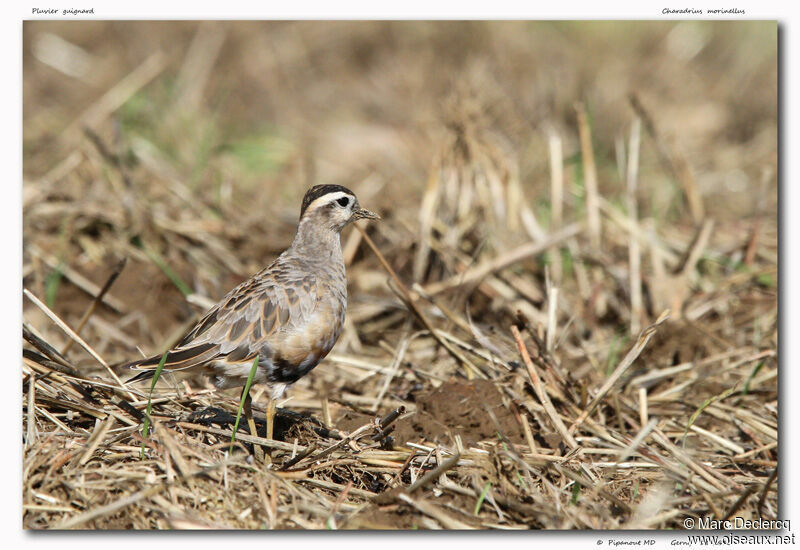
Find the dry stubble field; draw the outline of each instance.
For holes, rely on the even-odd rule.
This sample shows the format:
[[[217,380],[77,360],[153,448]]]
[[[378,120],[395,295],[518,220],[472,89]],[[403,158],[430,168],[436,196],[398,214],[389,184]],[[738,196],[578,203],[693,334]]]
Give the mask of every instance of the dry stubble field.
[[[318,22],[52,22],[24,23],[23,325],[23,527],[30,529],[171,529],[192,528],[293,529],[681,529],[685,517],[777,519],[778,509],[777,25],[769,22]],[[222,294],[267,264],[292,241],[301,197],[315,183],[345,184],[385,219],[364,228],[401,283],[392,278],[360,232],[350,228],[341,236],[348,265],[349,307],[345,332],[328,359],[292,388],[280,407],[275,441],[251,436],[241,427],[233,453],[227,452],[239,393],[217,391],[202,377],[164,376],[152,395],[153,434],[140,434],[150,387],[132,383],[114,364],[168,348]],[[255,408],[263,426],[264,388],[254,387]]]

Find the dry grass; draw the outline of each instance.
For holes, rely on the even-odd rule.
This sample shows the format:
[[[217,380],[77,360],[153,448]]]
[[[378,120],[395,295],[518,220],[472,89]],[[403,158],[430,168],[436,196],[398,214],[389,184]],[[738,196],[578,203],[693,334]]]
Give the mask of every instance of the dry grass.
[[[605,529],[682,528],[684,517],[777,519],[777,187],[776,26],[768,23],[234,23],[28,22],[24,28],[24,188],[23,525],[30,529],[272,528],[277,529]],[[300,198],[309,184],[344,183],[385,221],[343,234],[351,290],[345,333],[328,359],[293,388],[279,411],[275,441],[253,436],[241,425],[233,453],[227,453],[239,395],[214,391],[206,379],[164,377],[152,397],[153,434],[144,441],[140,433],[149,387],[127,384],[113,365],[138,354],[163,352],[216,298],[274,258],[291,240]],[[254,407],[263,427],[263,388],[254,388]]]

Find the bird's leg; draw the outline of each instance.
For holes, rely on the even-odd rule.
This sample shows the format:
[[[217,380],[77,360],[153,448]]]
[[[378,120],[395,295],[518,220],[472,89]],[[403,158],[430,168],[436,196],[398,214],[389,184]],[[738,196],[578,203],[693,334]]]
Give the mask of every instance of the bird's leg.
[[[249,392],[245,393],[246,388],[243,388],[242,392],[242,396],[244,399],[243,409],[248,425],[250,431],[250,435],[257,435],[255,428],[255,424],[252,413],[252,399]]]
[[[268,402],[266,413],[266,421],[267,439],[273,439],[274,431],[274,420],[276,413],[276,403],[275,399],[270,398]]]

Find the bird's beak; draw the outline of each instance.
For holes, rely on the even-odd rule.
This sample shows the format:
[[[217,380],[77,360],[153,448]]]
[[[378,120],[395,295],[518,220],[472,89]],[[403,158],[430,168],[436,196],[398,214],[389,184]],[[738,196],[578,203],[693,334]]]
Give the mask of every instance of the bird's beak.
[[[379,220],[381,219],[379,215],[366,209],[360,208],[354,212],[355,219],[368,219]]]

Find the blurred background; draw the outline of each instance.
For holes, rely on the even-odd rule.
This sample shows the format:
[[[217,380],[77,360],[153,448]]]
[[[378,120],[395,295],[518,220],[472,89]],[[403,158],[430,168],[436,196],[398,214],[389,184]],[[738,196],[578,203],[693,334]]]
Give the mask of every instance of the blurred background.
[[[550,137],[556,135],[563,143],[565,219],[581,217],[583,180],[575,102],[584,102],[591,130],[600,195],[612,202],[625,194],[624,150],[636,112],[629,101],[633,93],[656,127],[656,139],[644,132],[637,197],[641,216],[667,226],[680,219],[688,204],[674,160],[664,161],[663,148],[687,170],[706,213],[730,230],[745,229],[741,218],[767,212],[773,223],[762,229],[775,236],[777,141],[777,24],[769,22],[107,22],[52,21],[24,24],[24,199],[26,256],[31,244],[91,276],[109,268],[109,255],[125,255],[129,241],[153,247],[191,290],[219,297],[231,284],[265,265],[291,241],[300,198],[315,183],[338,183],[353,188],[366,206],[379,209],[391,222],[381,225],[395,245],[406,251],[396,269],[410,268],[415,280],[424,279],[425,259],[414,259],[422,199],[430,178],[441,169],[470,169],[491,181],[467,188],[460,204],[452,187],[441,191],[436,205],[445,220],[463,219],[474,190],[490,190],[479,202],[494,204],[447,241],[448,246],[471,237],[470,253],[478,243],[503,250],[537,235],[536,226],[547,229],[551,221]],[[169,307],[181,297],[162,269],[150,261],[124,294],[133,293],[130,304]],[[175,238],[200,240],[216,250],[193,258],[164,244],[164,224]],[[106,159],[117,165],[113,174],[97,165]],[[51,305],[68,308],[70,300],[50,298]],[[105,238],[122,230],[126,243]],[[122,280],[136,272],[130,265]]]
[[[363,205],[385,218],[365,227],[435,325],[511,364],[520,360],[508,327],[522,312],[567,375],[562,399],[585,403],[647,326],[669,307],[673,313],[632,373],[640,374],[738,350],[764,361],[737,361],[735,352],[712,370],[691,370],[658,382],[681,386],[662,403],[665,415],[686,420],[701,402],[746,379],[766,393],[744,398],[740,406],[777,423],[777,23],[768,21],[548,22],[244,22],[26,21],[23,32],[23,285],[70,325],[77,326],[97,292],[123,257],[129,262],[80,333],[110,364],[163,350],[185,332],[208,305],[275,258],[292,240],[304,191],[318,182],[353,188]],[[334,423],[354,407],[409,403],[465,372],[437,340],[421,336],[407,349],[408,372],[393,379],[360,370],[353,357],[388,366],[416,326],[358,231],[343,233],[350,288],[348,325],[331,358],[298,384],[287,407],[319,413],[320,399],[337,395]],[[23,318],[58,349],[70,340],[27,300]],[[489,364],[467,374],[502,384],[509,382]],[[748,448],[736,427],[704,425]],[[77,345],[74,360],[106,375]],[[635,416],[637,389],[627,389]],[[690,404],[680,388],[692,388]],[[532,424],[548,422],[532,412]]]

